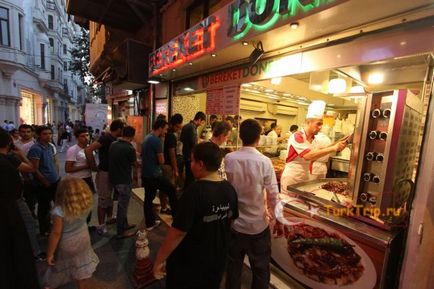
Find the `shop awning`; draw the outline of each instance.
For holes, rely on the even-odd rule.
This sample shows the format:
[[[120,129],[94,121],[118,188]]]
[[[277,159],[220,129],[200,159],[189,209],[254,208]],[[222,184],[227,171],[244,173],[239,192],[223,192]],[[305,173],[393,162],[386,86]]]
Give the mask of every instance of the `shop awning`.
[[[159,4],[166,1],[158,0],[147,1],[131,0],[67,0],[67,12],[70,14],[86,18],[92,21],[116,28],[128,31],[134,31],[138,29],[148,22],[149,16],[153,14],[154,4]]]
[[[136,89],[141,88],[147,85],[148,71],[148,67],[147,56],[152,49],[143,43],[131,39],[127,39],[118,46],[107,51],[95,61],[90,68],[91,73],[94,75],[97,82],[111,82],[116,85],[130,89]]]

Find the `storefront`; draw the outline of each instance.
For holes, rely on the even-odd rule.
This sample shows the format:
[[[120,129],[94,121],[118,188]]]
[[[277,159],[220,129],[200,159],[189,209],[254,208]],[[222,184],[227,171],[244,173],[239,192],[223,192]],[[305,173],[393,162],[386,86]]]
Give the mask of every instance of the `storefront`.
[[[434,30],[434,6],[428,1],[397,1],[384,3],[385,15],[374,14],[375,1],[279,1],[254,1],[249,5],[236,0],[155,51],[150,59],[150,72],[154,77],[168,80],[156,86],[156,96],[166,95],[170,114],[181,113],[187,122],[198,110],[221,117],[240,115],[242,119],[254,118],[261,122],[267,131],[273,122],[282,128],[281,137],[286,138],[292,124],[303,127],[308,106],[316,99],[327,102],[322,132],[333,142],[345,136],[353,135],[349,148],[329,158],[327,178],[292,185],[286,189],[298,196],[296,201],[283,200],[288,233],[273,240],[273,263],[275,272],[286,272],[298,285],[314,288],[407,288],[427,284],[430,268],[417,268],[411,264],[431,259],[422,252],[433,246],[428,239],[413,233],[421,230],[424,214],[433,208],[425,204],[431,192],[426,180],[417,176],[434,165],[423,161],[431,130]],[[285,165],[286,145],[264,135],[257,149],[272,158],[278,176]],[[229,149],[238,149],[239,140],[228,145]],[[359,22],[362,17],[369,20],[363,25]]]
[[[19,106],[19,118],[20,124],[39,124],[39,125],[43,124],[43,117],[46,115],[46,111],[43,112],[43,105],[42,98],[40,95],[27,90],[21,90],[20,95],[21,93],[21,98]]]

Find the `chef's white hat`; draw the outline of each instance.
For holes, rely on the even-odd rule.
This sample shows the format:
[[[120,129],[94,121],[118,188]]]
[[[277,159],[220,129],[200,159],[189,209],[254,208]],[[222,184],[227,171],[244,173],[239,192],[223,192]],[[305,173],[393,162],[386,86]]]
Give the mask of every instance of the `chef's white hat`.
[[[309,105],[308,110],[306,117],[308,119],[323,119],[326,103],[323,101],[319,100],[315,100]]]

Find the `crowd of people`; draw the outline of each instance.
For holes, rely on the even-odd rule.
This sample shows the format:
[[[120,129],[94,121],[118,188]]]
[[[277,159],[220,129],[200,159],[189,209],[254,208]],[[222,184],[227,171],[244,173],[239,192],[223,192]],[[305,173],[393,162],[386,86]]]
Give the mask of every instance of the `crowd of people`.
[[[49,266],[42,280],[43,288],[56,288],[65,282],[76,280],[79,289],[85,288],[85,280],[91,277],[100,261],[90,244],[89,231],[93,194],[97,194],[97,234],[107,235],[107,225],[116,224],[116,238],[121,239],[134,236],[136,225],[128,223],[128,209],[134,182],[134,171],[141,170],[141,183],[145,190],[144,206],[145,229],[152,232],[161,222],[152,204],[159,191],[161,213],[172,214],[173,223],[155,259],[154,274],[158,279],[166,276],[166,288],[218,288],[226,267],[226,288],[240,288],[241,270],[245,254],[249,257],[253,275],[253,288],[268,288],[270,275],[271,241],[270,227],[278,200],[278,184],[271,160],[255,150],[264,129],[255,119],[227,118],[223,120],[213,119],[211,136],[207,141],[198,136],[198,128],[208,121],[204,112],[198,112],[192,120],[183,126],[183,116],[175,113],[168,121],[165,116],[157,117],[149,134],[144,139],[139,149],[134,141],[136,130],[121,120],[114,120],[107,129],[100,133],[95,130],[96,138],[85,125],[60,124],[56,127],[58,137],[71,145],[67,148],[64,166],[66,177],[60,177],[52,126],[39,126],[21,125],[18,129],[19,137],[15,139],[8,129],[0,131],[0,166],[2,183],[14,183],[9,187],[0,188],[1,208],[1,239],[2,256],[16,261],[15,268],[5,266],[0,279],[1,288],[39,288],[34,265],[35,261],[46,260]],[[241,149],[224,155],[220,146],[230,142],[243,144]],[[36,227],[41,237],[48,237],[48,247],[42,251],[36,239]],[[68,141],[68,133],[74,134],[76,145]],[[113,213],[114,197],[117,201],[116,218]],[[35,278],[17,278],[17,275],[30,276]],[[230,140],[235,131],[236,136]]]

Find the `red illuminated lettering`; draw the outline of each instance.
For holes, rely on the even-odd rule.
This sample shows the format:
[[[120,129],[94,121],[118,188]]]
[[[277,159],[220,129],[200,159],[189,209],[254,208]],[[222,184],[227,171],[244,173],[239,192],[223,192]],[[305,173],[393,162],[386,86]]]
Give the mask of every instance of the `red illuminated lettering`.
[[[152,70],[152,74],[156,74],[164,70],[174,67],[198,57],[203,54],[215,50],[215,43],[216,31],[220,25],[220,21],[216,16],[212,15],[201,22],[192,28],[165,45],[164,45],[150,55],[150,69]]]

